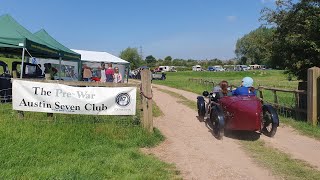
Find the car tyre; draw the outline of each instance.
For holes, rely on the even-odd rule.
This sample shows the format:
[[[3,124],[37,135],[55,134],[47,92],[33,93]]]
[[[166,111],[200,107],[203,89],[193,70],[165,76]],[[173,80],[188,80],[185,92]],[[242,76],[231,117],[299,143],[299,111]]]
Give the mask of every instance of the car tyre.
[[[199,118],[203,119],[204,117],[206,112],[205,107],[205,101],[203,97],[204,96],[198,96],[197,98],[197,102],[198,114]]]
[[[210,115],[210,122],[212,123],[213,131],[214,134],[216,138],[220,140],[223,139],[224,133],[224,124],[225,124],[223,111],[222,110],[220,106],[213,106]]]
[[[276,133],[277,132],[277,128],[279,125],[279,118],[277,113],[274,108],[270,105],[263,105],[263,110],[262,129],[262,133],[267,136],[269,137],[273,137]]]

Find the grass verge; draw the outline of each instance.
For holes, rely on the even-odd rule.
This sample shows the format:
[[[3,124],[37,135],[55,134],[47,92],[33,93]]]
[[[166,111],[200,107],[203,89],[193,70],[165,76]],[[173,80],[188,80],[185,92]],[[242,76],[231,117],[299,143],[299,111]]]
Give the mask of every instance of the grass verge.
[[[164,114],[161,110],[157,105],[154,100],[152,103],[152,109],[153,117],[160,117],[164,115]]]
[[[171,96],[176,98],[179,99],[178,102],[185,105],[190,108],[194,110],[197,110],[197,106],[195,102],[190,100],[179,94],[171,91],[158,88],[158,90],[167,94],[171,95]]]
[[[311,125],[307,122],[303,121],[299,121],[289,118],[281,117],[280,123],[283,123],[292,127],[297,130],[300,134],[305,135],[312,138],[319,140],[320,140],[320,128],[317,126],[313,126]]]
[[[293,179],[300,180],[304,179],[308,180],[319,179],[320,175],[320,171],[315,170],[312,166],[303,161],[291,158],[289,155],[278,150],[268,146],[261,140],[255,141],[241,141],[242,147],[246,150],[247,154],[253,158],[261,165],[271,170],[274,175],[282,177],[284,179]]]
[[[164,138],[158,130],[151,134],[147,132],[140,126],[133,123],[137,117],[127,116],[96,116],[55,114],[53,119],[48,120],[46,113],[25,112],[25,116],[23,120],[16,120],[17,113],[11,110],[11,104],[0,104],[0,179],[170,179],[176,177],[176,171],[174,166],[165,163],[152,156],[147,156],[140,152],[140,147],[150,147],[156,145],[161,142]]]
[[[264,142],[260,140],[254,141],[247,141],[241,140],[240,144],[250,156],[262,166],[267,168],[271,170],[274,175],[283,177],[285,179],[298,179],[296,180],[305,179],[319,179],[320,175],[320,171],[317,170],[311,166],[307,163],[300,160],[292,159],[289,155],[271,147],[267,146]],[[174,97],[179,99],[178,103],[179,102],[191,108],[192,109],[197,110],[197,108],[194,101],[187,99],[183,96],[174,92],[162,89],[158,89],[158,90],[166,93]],[[308,131],[311,126],[305,123],[304,131]],[[301,122],[296,124],[296,126],[302,126]],[[293,122],[287,119],[284,121]]]

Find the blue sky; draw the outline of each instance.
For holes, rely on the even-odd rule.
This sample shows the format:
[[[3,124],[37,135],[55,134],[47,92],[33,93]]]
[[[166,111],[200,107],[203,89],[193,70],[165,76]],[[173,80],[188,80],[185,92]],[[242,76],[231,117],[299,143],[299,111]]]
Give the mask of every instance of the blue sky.
[[[269,7],[273,5],[274,0],[111,0],[93,0],[89,1],[79,0],[30,0],[26,1],[18,0],[0,0],[0,15],[7,13],[11,15],[21,24],[33,33],[43,27],[50,34],[60,42],[70,48],[102,51],[106,51],[115,55],[119,55],[120,51],[128,47],[138,47],[142,46],[143,56],[152,55],[159,59],[169,55],[174,58],[195,59],[210,59],[214,58],[227,59],[234,57],[234,52],[236,41],[243,36],[261,25],[259,21],[260,13],[263,7]]]

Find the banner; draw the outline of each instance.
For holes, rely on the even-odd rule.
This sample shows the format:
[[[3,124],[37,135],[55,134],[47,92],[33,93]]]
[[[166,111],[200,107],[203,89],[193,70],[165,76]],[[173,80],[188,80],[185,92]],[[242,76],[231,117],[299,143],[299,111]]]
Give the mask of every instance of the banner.
[[[80,114],[103,115],[135,115],[136,111],[136,87],[75,87],[53,83],[47,83],[18,80],[14,79],[12,87],[12,95],[13,97],[12,101],[14,110],[28,111],[52,113]]]

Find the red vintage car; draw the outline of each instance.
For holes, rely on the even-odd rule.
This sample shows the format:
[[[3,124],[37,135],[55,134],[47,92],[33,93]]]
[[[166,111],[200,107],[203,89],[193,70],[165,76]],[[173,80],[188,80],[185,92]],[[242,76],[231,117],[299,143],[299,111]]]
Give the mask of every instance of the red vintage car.
[[[266,135],[266,136],[273,137],[275,134],[279,125],[279,121],[278,114],[272,106],[268,104],[263,104],[260,99],[255,96],[222,96],[218,99],[215,93],[210,93],[210,95],[207,91],[203,91],[203,96],[198,96],[197,100],[198,112],[198,116],[201,118],[207,118],[208,122],[212,125],[215,136],[220,140],[224,135],[224,131],[227,130],[255,131],[258,131]],[[204,97],[208,97],[208,102],[205,101]]]

